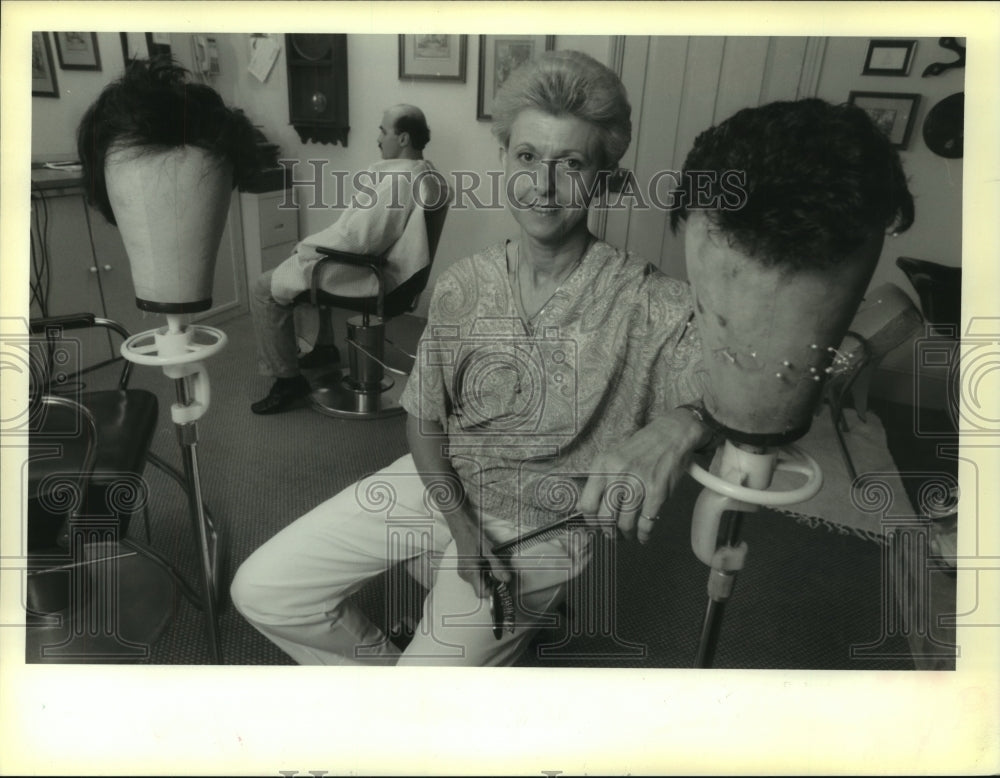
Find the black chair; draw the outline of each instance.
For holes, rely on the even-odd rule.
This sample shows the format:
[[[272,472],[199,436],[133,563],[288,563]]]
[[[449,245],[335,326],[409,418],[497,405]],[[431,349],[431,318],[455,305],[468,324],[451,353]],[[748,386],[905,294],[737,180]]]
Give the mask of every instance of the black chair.
[[[340,418],[363,419],[382,418],[404,413],[398,401],[398,392],[391,392],[395,382],[384,374],[386,370],[404,376],[408,373],[385,363],[385,344],[391,345],[411,361],[416,357],[389,342],[384,334],[387,321],[415,309],[419,297],[427,285],[450,203],[450,192],[442,178],[424,177],[424,202],[437,207],[424,209],[430,262],[426,266],[387,294],[385,288],[384,271],[387,260],[385,256],[355,254],[324,248],[316,248],[324,257],[314,266],[311,290],[300,295],[295,302],[313,304],[320,309],[321,333],[329,333],[332,329],[330,308],[346,309],[360,314],[347,321],[347,341],[348,373],[335,372],[321,378],[311,397],[312,407],[319,412]],[[376,295],[368,297],[346,297],[328,293],[319,287],[322,268],[333,261],[367,269],[376,277],[378,288]]]
[[[199,610],[205,606],[200,597],[163,557],[149,546],[127,536],[132,516],[142,509],[147,543],[151,540],[147,502],[148,489],[143,475],[147,461],[161,470],[186,490],[185,480],[179,472],[150,451],[158,420],[158,399],[152,392],[128,387],[133,363],[125,360],[115,389],[81,391],[87,376],[108,362],[86,367],[77,363],[75,373],[61,367],[70,363],[65,333],[98,327],[127,339],[129,332],[117,322],[87,313],[31,320],[30,328],[33,338],[29,408],[30,437],[28,471],[28,613],[43,614],[89,607],[85,589],[101,593],[101,602],[89,598],[91,610],[113,608],[113,617],[130,619],[124,632],[151,642],[171,618],[176,588]],[[117,624],[111,634],[85,635],[83,655],[96,651],[120,659],[146,654],[149,646],[122,640]],[[48,655],[78,656],[64,646]],[[70,621],[95,618],[70,612]],[[213,653],[219,658],[214,632],[210,633]],[[123,590],[135,594],[130,599],[122,597]],[[70,644],[81,636],[71,635]]]
[[[152,392],[128,387],[132,364],[125,361],[115,389],[98,391],[76,391],[82,376],[80,372],[70,374],[56,368],[67,357],[59,354],[67,332],[98,327],[118,333],[124,340],[130,333],[116,322],[86,313],[31,320],[31,334],[39,337],[40,354],[36,352],[34,376],[37,385],[31,392],[38,402],[47,395],[74,399],[87,411],[96,426],[96,457],[87,480],[87,487],[78,511],[87,515],[113,515],[121,538],[126,537],[135,508],[143,508],[147,541],[150,537],[142,475],[158,420],[158,399]],[[64,418],[71,409],[63,405],[59,412],[44,414],[40,422],[46,429],[33,430],[32,442],[42,445],[57,438],[61,452],[58,457],[32,458],[29,470],[31,494],[40,498],[32,506],[28,548],[51,547],[65,530],[65,516],[62,511],[46,509],[53,502],[35,488],[58,468],[60,472],[79,471],[84,461],[86,439],[72,434],[80,425],[71,418]]]
[[[938,335],[958,338],[961,324],[962,267],[948,266],[924,260],[900,256],[895,263],[904,272],[917,294],[924,317]]]
[[[26,602],[30,625],[32,615],[57,613],[67,608],[79,586],[72,569],[71,534],[74,522],[79,515],[94,468],[96,456],[97,426],[94,415],[74,399],[39,393],[33,386],[29,398],[29,463],[27,545],[28,557]],[[72,449],[70,469],[62,469],[67,446]]]

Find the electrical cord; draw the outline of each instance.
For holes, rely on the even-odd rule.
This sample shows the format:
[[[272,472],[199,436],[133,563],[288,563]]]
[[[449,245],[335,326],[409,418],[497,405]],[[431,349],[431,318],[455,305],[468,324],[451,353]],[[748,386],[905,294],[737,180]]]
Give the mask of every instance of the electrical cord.
[[[50,314],[48,306],[51,280],[49,257],[49,212],[47,199],[44,193],[38,193],[36,200],[38,207],[32,208],[32,214],[35,225],[35,233],[30,241],[32,277],[30,284],[31,290],[31,302],[37,302],[40,313],[44,318]],[[38,241],[37,252],[35,244],[36,237]]]

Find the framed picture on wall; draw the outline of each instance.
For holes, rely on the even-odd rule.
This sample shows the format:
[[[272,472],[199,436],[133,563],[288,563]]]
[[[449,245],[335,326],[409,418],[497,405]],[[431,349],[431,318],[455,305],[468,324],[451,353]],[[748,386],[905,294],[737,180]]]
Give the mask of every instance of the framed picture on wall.
[[[32,32],[32,96],[59,97],[51,47],[46,32]]]
[[[126,63],[132,59],[144,59],[148,58],[148,50],[144,35],[140,33],[121,32],[120,37],[123,55],[123,59]]]
[[[893,146],[898,149],[907,148],[915,121],[920,95],[915,93],[894,93],[850,91],[848,102],[865,110],[876,124],[888,137]]]
[[[160,55],[169,57],[172,54],[170,34],[161,32],[147,32],[145,35],[149,57],[154,57]]]
[[[101,66],[97,36],[96,32],[66,32],[58,31],[54,34],[60,67],[65,70],[92,70],[101,71]]]
[[[872,75],[905,76],[909,74],[917,42],[916,40],[880,39],[882,40],[870,40],[862,75]]]
[[[461,82],[466,82],[467,35],[421,34],[399,34],[399,80],[427,80]]]
[[[491,120],[494,100],[497,92],[509,76],[518,66],[535,58],[542,52],[554,48],[554,35],[523,36],[519,35],[480,35],[479,40],[479,59],[477,120]]]

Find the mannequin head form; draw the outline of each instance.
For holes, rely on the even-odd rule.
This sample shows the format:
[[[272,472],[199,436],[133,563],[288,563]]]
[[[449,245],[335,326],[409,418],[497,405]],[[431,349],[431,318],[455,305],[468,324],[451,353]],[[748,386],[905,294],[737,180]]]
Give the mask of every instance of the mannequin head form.
[[[253,127],[243,113],[226,107],[218,94],[208,86],[185,82],[186,72],[168,59],[130,61],[124,77],[106,87],[84,116],[76,133],[88,201],[120,229],[132,267],[138,307],[162,313],[188,313],[210,308],[214,265],[233,188],[258,173],[263,161],[255,141]]]
[[[814,98],[746,109],[699,135],[686,161],[678,200],[685,205],[672,213],[672,227],[686,221],[685,254],[712,390],[704,397],[707,409],[729,438],[755,445],[775,445],[805,435],[827,373],[877,265],[886,231],[907,230],[914,218],[913,204],[897,152],[862,110],[848,105],[834,106]]]

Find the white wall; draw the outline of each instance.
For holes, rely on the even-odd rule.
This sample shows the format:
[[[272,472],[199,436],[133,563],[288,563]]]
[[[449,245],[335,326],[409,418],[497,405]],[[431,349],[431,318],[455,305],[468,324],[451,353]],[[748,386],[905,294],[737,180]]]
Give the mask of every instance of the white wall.
[[[964,89],[965,69],[952,69],[939,76],[923,78],[921,74],[928,64],[940,61],[951,62],[955,55],[939,46],[936,38],[919,38],[909,76],[902,77],[861,75],[870,39],[863,37],[828,38],[817,96],[832,102],[846,101],[851,90],[921,94],[921,98],[912,134],[907,148],[900,153],[915,202],[916,214],[914,225],[898,237],[887,237],[872,283],[892,282],[917,299],[910,283],[895,264],[897,256],[908,256],[954,266],[962,265],[962,200],[963,160],[941,158],[928,149],[922,138],[922,124],[929,110],[941,99]]]
[[[79,122],[86,110],[106,84],[123,74],[124,61],[119,34],[115,32],[97,32],[101,71],[62,70],[59,66],[52,34],[47,33],[51,45],[59,98],[33,97],[31,118],[32,136],[32,161],[73,160],[77,159],[75,132]]]
[[[350,35],[348,39],[349,108],[350,130],[347,146],[301,142],[288,119],[287,75],[283,34],[274,35],[282,50],[265,84],[248,73],[250,35],[206,32],[217,39],[221,74],[210,81],[228,104],[241,108],[271,141],[280,145],[283,158],[327,160],[326,170],[358,171],[379,158],[376,140],[384,108],[402,101],[418,105],[425,111],[433,136],[424,154],[445,174],[460,170],[484,172],[498,166],[498,145],[491,136],[489,122],[476,120],[479,36],[468,36],[467,82],[401,82],[398,77],[398,37],[394,35]],[[74,130],[85,110],[105,84],[122,74],[123,60],[118,33],[100,33],[99,38],[103,67],[100,73],[58,71],[61,100],[33,99],[33,159],[75,158]],[[449,263],[513,234],[514,223],[504,210],[470,210],[451,210],[438,251],[432,281]],[[610,43],[608,36],[558,36],[555,47],[580,49],[606,62]],[[335,220],[339,212],[329,208],[302,209],[299,223],[303,235],[323,229]],[[192,69],[191,34],[171,34],[172,51],[181,64]],[[303,206],[313,200],[308,191],[299,199]],[[486,201],[488,189],[477,192]]]
[[[281,145],[284,158],[328,160],[327,170],[358,171],[379,158],[376,142],[384,108],[400,102],[415,104],[424,110],[433,135],[424,155],[443,173],[468,170],[484,175],[486,170],[499,168],[499,147],[491,135],[489,122],[476,120],[479,44],[478,36],[469,35],[466,83],[407,81],[398,79],[398,38],[394,35],[352,35],[348,36],[349,112],[351,128],[347,148],[328,144],[302,143],[288,121],[285,56],[283,50],[266,84],[261,84],[246,71],[248,52],[245,35],[227,35],[223,56],[224,73],[235,73],[231,101],[245,110],[271,140]],[[431,283],[450,263],[513,234],[514,222],[504,210],[451,209],[439,247]],[[556,48],[578,48],[606,62],[609,46],[608,36],[561,36],[556,39]],[[301,211],[302,234],[314,232],[326,227],[338,216],[335,210],[320,208]],[[487,187],[476,191],[482,201],[489,200]],[[313,198],[305,192],[299,203],[308,204]],[[227,69],[225,60],[231,57],[236,67]],[[424,295],[421,304],[425,308],[430,296]],[[279,41],[284,48],[284,35],[278,35]],[[220,77],[218,87],[222,90],[224,79]]]
[[[487,123],[476,120],[478,36],[469,35],[466,83],[402,82],[398,79],[398,44],[396,35],[349,35],[348,50],[350,134],[347,146],[301,142],[289,122],[283,34],[276,37],[283,50],[265,84],[248,74],[249,34],[216,34],[222,74],[211,82],[229,104],[242,108],[271,141],[280,144],[284,158],[327,160],[327,170],[361,170],[377,158],[376,135],[384,107],[399,102],[411,102],[424,108],[433,134],[425,155],[443,172],[467,170],[483,172],[498,165],[498,150]],[[819,96],[832,101],[844,101],[851,90],[917,92],[922,96],[911,143],[902,156],[917,202],[917,221],[910,231],[897,238],[888,238],[873,283],[890,280],[912,294],[909,283],[895,265],[896,256],[907,255],[953,265],[961,265],[961,208],[962,160],[946,160],[927,150],[920,133],[924,116],[938,100],[963,88],[965,70],[952,70],[939,77],[920,78],[927,63],[953,58],[931,38],[919,40],[910,76],[904,78],[861,76],[868,38],[828,38],[818,89]],[[32,159],[75,158],[75,128],[85,110],[106,83],[122,74],[123,60],[118,33],[98,33],[102,72],[56,70],[61,97],[32,99]],[[504,211],[452,210],[439,249],[432,281],[450,263],[513,233],[513,222]],[[578,48],[608,62],[609,36],[558,36],[556,48]],[[300,216],[303,235],[322,229],[338,216],[332,209],[303,210]],[[173,53],[186,66],[191,67],[191,34],[172,34]]]

